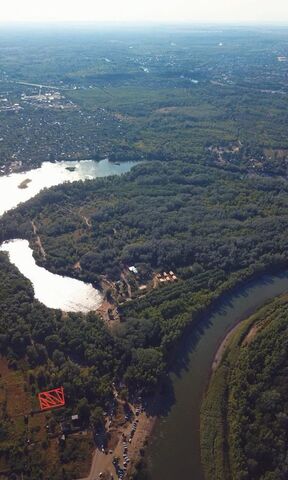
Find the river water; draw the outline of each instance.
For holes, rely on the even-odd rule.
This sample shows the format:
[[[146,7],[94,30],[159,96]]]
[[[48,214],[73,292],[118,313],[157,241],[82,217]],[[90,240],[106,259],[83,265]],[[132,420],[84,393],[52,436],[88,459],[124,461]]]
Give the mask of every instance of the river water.
[[[68,182],[91,179],[112,175],[118,175],[128,172],[136,162],[122,162],[118,165],[110,162],[106,159],[98,162],[92,160],[72,161],[54,163],[44,162],[40,168],[26,172],[16,173],[6,176],[0,177],[0,215],[33,197],[43,189]],[[64,311],[85,312],[97,309],[101,305],[102,297],[100,292],[91,285],[72,278],[56,275],[36,265],[28,241],[21,239],[16,239],[5,243],[0,246],[0,251],[8,252],[11,263],[17,266],[20,272],[33,283],[35,297],[49,308],[59,308]],[[18,188],[22,186],[27,188]]]
[[[199,423],[201,402],[209,380],[213,359],[219,345],[229,330],[241,320],[246,318],[253,312],[267,301],[276,296],[288,291],[288,272],[281,275],[265,276],[259,280],[251,282],[244,288],[237,289],[234,294],[229,295],[212,313],[208,315],[185,341],[182,346],[182,353],[171,376],[171,380],[175,398],[167,416],[161,418],[156,426],[147,454],[149,477],[153,480],[173,480],[177,479],[204,480],[201,464]]]
[[[168,414],[159,420],[147,453],[149,475],[152,480],[172,480],[179,479],[204,480],[201,464],[199,424],[201,401],[209,380],[213,359],[219,345],[229,330],[241,320],[245,318],[268,300],[288,290],[288,273],[281,275],[265,276],[261,279],[250,283],[226,297],[216,309],[203,320],[183,342],[181,354],[170,377],[173,389],[174,398]],[[90,160],[77,162],[45,163],[38,169],[23,173],[19,173],[0,178],[0,214],[35,196],[43,187],[49,187],[68,181],[82,180],[127,172],[133,167],[133,162],[126,162],[116,165],[104,160],[98,163]],[[10,259],[33,284],[36,297],[49,307],[62,309],[68,311],[86,311],[97,308],[101,299],[99,292],[89,285],[70,278],[57,276],[36,265],[27,241],[19,239],[1,245],[0,250],[9,252]],[[31,180],[24,189],[18,188],[25,179]],[[67,170],[67,167],[75,167],[74,171]]]

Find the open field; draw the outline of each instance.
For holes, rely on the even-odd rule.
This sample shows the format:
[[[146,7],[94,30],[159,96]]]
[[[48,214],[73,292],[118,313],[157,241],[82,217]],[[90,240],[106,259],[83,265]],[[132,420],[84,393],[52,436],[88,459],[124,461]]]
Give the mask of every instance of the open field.
[[[24,468],[35,474],[37,470],[42,479],[50,479],[52,474],[57,476],[57,471],[61,470],[60,463],[59,437],[60,433],[52,435],[50,430],[46,427],[51,421],[51,413],[47,412],[39,413],[39,408],[37,396],[31,392],[26,379],[22,370],[15,370],[7,365],[7,361],[1,358],[0,363],[0,418],[1,426],[0,449],[0,472],[4,473],[15,472],[21,472],[23,468],[23,460],[26,464]],[[70,456],[70,460],[63,463],[68,478],[76,478],[84,475],[90,468],[89,450],[91,456],[92,452],[91,432],[85,436],[76,434],[67,439],[65,448],[67,452],[67,460]],[[21,458],[23,449],[26,457]]]

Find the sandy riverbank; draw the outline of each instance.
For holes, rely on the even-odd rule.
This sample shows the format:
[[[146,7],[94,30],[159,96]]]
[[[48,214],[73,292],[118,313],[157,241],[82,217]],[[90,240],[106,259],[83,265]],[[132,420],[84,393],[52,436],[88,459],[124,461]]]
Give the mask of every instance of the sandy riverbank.
[[[228,345],[231,338],[238,328],[242,323],[243,322],[239,322],[230,330],[229,331],[219,346],[213,360],[211,371],[214,372],[220,364],[226,349]]]
[[[227,334],[223,340],[218,348],[213,361],[212,368],[212,372],[214,372],[220,364],[226,349],[233,334],[236,333],[237,329],[240,328],[243,323],[251,317],[247,317],[249,318],[244,320],[237,323]],[[245,337],[242,342],[242,344],[246,345],[251,343],[257,334],[263,322],[257,322],[251,324],[247,332]]]

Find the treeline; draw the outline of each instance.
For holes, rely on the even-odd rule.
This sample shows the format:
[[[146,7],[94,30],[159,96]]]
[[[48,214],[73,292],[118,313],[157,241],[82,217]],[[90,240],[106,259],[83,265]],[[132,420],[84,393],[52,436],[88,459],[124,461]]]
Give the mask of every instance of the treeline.
[[[31,285],[9,261],[3,252],[0,256],[0,282],[1,286],[0,303],[1,307],[0,322],[0,353],[7,358],[11,368],[20,369],[25,359],[29,370],[29,382],[31,391],[34,396],[40,390],[52,388],[59,385],[64,385],[69,411],[76,411],[81,400],[85,398],[92,407],[97,406],[103,407],[112,399],[111,383],[122,374],[123,365],[122,360],[125,353],[121,347],[108,332],[102,322],[92,313],[86,316],[79,314],[67,314],[64,319],[60,310],[52,310],[47,308],[34,299],[34,293]]]
[[[113,381],[120,392],[125,396],[136,393],[149,394],[153,391],[158,380],[163,374],[165,366],[160,349],[144,349],[142,345],[133,344],[133,339],[114,336],[108,331],[103,322],[93,312],[87,315],[77,314],[64,314],[59,310],[49,309],[35,300],[32,286],[9,261],[6,254],[0,253],[0,356],[8,360],[9,369],[21,372],[24,377],[26,394],[34,410],[38,410],[37,392],[63,385],[65,392],[66,404],[65,411],[56,412],[56,419],[69,419],[72,414],[78,413],[82,427],[96,427],[103,424],[103,413],[113,408]],[[44,453],[47,446],[45,442],[28,451],[25,437],[12,429],[11,417],[12,405],[7,407],[5,385],[1,381],[1,390],[3,394],[0,399],[1,412],[0,417],[0,461],[9,469],[23,472],[26,478],[34,479],[45,478],[43,464],[46,460]],[[59,452],[59,461],[72,456],[63,447]],[[61,473],[60,465],[57,478],[74,478]],[[52,418],[53,429],[57,423]]]
[[[31,220],[35,221],[47,255],[45,266],[53,271],[74,276],[97,283],[101,274],[117,281],[124,266],[135,264],[143,273],[175,269],[182,282],[153,293],[148,298],[125,307],[125,315],[142,317],[147,304],[147,316],[154,318],[156,323],[172,320],[181,318],[183,314],[190,316],[194,308],[202,304],[203,296],[210,296],[234,275],[239,275],[248,269],[253,274],[267,269],[285,267],[288,257],[288,247],[286,231],[288,225],[287,206],[287,183],[282,180],[258,177],[252,179],[212,168],[188,165],[176,162],[168,165],[158,163],[137,165],[128,175],[66,185],[48,190],[6,215],[1,221],[2,239],[22,237],[33,240]],[[77,274],[73,267],[80,260],[82,271]],[[86,223],[82,213],[88,212],[91,228]],[[43,259],[38,255],[38,261],[43,263]],[[163,300],[167,303],[164,309]]]
[[[107,329],[103,322],[92,312],[87,315],[72,313],[65,315],[59,310],[50,310],[36,300],[30,282],[26,280],[10,262],[5,254],[0,254],[0,280],[1,286],[0,303],[1,307],[0,322],[0,353],[8,359],[11,367],[17,368],[19,360],[26,359],[30,368],[37,373],[29,378],[35,390],[52,387],[56,384],[64,384],[68,399],[68,403],[71,408],[77,408],[77,402],[85,397],[89,403],[98,405],[103,407],[112,399],[112,382],[120,383],[124,376],[132,392],[136,389],[148,394],[163,371],[162,358],[160,352],[143,352],[143,344],[133,345],[131,340],[113,336]],[[145,371],[145,361],[148,365],[150,381]],[[135,375],[133,379],[132,370]]]
[[[35,219],[47,256],[46,267],[74,276],[73,263],[80,261],[83,277],[93,281],[105,274],[116,280],[124,266],[133,264],[155,270],[177,269],[180,277],[195,279],[209,276],[205,272],[216,269],[219,280],[227,279],[231,273],[259,263],[259,266],[286,263],[288,246],[285,234],[288,222],[287,207],[287,196],[288,186],[285,180],[257,176],[252,178],[244,174],[226,172],[212,167],[194,166],[179,162],[167,165],[155,162],[139,165],[125,176],[64,185],[50,189],[5,216],[1,221],[2,240],[22,236],[32,239],[31,219]],[[92,226],[85,224],[85,214]],[[209,287],[215,286],[212,278]]]
[[[50,270],[99,284],[102,275],[117,281],[125,267],[135,265],[143,279],[152,279],[153,272],[174,270],[179,279],[177,283],[157,289],[145,296],[119,307],[120,315],[126,321],[120,325],[118,334],[129,349],[130,345],[136,345],[140,348],[160,348],[167,361],[170,349],[181,336],[184,330],[215,299],[238,283],[269,270],[281,270],[287,266],[288,254],[287,229],[288,225],[287,204],[287,194],[288,186],[286,180],[226,172],[212,167],[194,166],[179,162],[167,165],[157,162],[135,166],[128,175],[64,185],[50,189],[4,216],[0,223],[3,239],[22,237],[34,241],[30,220],[35,220],[47,256],[45,261],[36,250],[37,260]],[[81,270],[76,270],[73,265],[80,260]]]
[[[21,276],[15,267],[11,265],[5,254],[1,254],[0,258],[1,264],[0,276],[1,284],[1,331],[0,342],[1,354],[8,358],[11,366],[16,365],[21,358],[27,357],[31,368],[46,364],[51,360],[59,370],[64,366],[66,361],[73,355],[79,364],[91,364],[91,349],[93,349],[93,355],[105,356],[107,367],[111,372],[115,371],[111,364],[113,357],[110,352],[116,347],[112,339],[99,319],[91,314],[86,317],[76,314],[70,314],[64,323],[61,311],[48,309],[34,299],[34,293],[30,282]],[[105,361],[98,366],[100,376],[108,372],[104,369]],[[49,385],[48,374],[44,380],[41,375],[41,388]],[[103,344],[107,346],[105,353],[101,353]],[[90,331],[90,335],[86,335],[88,326]],[[91,328],[95,323],[95,329]]]
[[[202,458],[207,480],[229,480],[285,480],[288,475],[287,450],[287,407],[288,364],[287,355],[288,338],[287,319],[288,304],[287,295],[275,300],[241,325],[230,340],[221,364],[211,379],[208,392],[202,406],[201,421],[201,438]],[[252,327],[255,333],[248,335]]]

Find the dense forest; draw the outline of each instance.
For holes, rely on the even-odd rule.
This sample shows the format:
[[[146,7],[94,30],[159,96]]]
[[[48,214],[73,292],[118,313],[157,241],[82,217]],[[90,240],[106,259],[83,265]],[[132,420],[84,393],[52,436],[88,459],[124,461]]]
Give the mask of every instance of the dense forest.
[[[164,352],[180,335],[193,318],[224,291],[241,281],[269,270],[286,268],[288,258],[287,227],[287,183],[285,179],[277,179],[227,172],[211,167],[195,166],[174,162],[168,165],[153,163],[137,165],[128,175],[80,183],[68,184],[48,190],[2,218],[1,223],[2,239],[25,237],[33,243],[32,219],[36,222],[46,254],[45,261],[38,252],[37,260],[52,271],[70,275],[99,284],[101,277],[105,276],[117,282],[126,265],[135,265],[144,279],[151,278],[155,272],[174,270],[179,278],[178,282],[155,289],[143,297],[136,295],[134,300],[119,307],[123,318],[130,321],[121,325],[120,331],[135,328],[135,342],[142,347],[164,348]],[[145,340],[139,340],[137,331],[139,322],[145,334]],[[73,269],[75,262],[80,262],[81,270]],[[83,215],[89,218],[89,226],[84,220]]]
[[[59,310],[50,310],[34,299],[34,293],[31,285],[8,260],[5,254],[0,253],[0,353],[7,361],[12,377],[14,371],[18,385],[23,376],[23,390],[21,398],[23,408],[19,405],[22,414],[20,425],[13,404],[18,400],[9,396],[9,388],[0,375],[0,403],[1,407],[0,448],[0,463],[2,469],[21,471],[28,479],[53,478],[77,478],[77,469],[70,471],[65,464],[78,458],[73,446],[73,439],[67,443],[64,449],[60,450],[54,464],[48,464],[53,446],[49,440],[60,420],[64,423],[73,414],[78,414],[83,428],[88,426],[96,428],[103,424],[103,412],[113,406],[112,383],[119,385],[123,378],[131,392],[135,391],[149,393],[164,370],[161,352],[144,350],[133,343],[128,336],[125,340],[111,335],[100,319],[93,313],[87,315],[75,314],[64,314]],[[39,421],[33,424],[33,413],[29,421],[33,425],[30,430],[26,429],[22,419],[38,409],[37,392],[59,385],[64,385],[67,405],[64,412],[60,411],[48,416],[48,437],[42,433],[41,444],[35,436],[40,429]],[[35,448],[28,453],[27,446],[27,438],[35,442]],[[0,372],[3,368],[3,360],[0,356]],[[84,453],[89,461],[87,447]]]
[[[113,404],[113,383],[124,398],[154,394],[169,368],[181,337],[221,295],[240,283],[265,272],[285,269],[288,264],[288,226],[287,59],[288,45],[286,29],[211,29],[210,33],[188,28],[182,32],[164,27],[154,31],[78,31],[76,36],[67,30],[14,32],[7,41],[5,29],[0,32],[0,175],[38,166],[44,161],[105,158],[118,163],[124,160],[139,161],[127,175],[62,185],[45,191],[0,218],[0,242],[18,237],[29,240],[37,262],[52,272],[91,282],[99,289],[105,285],[104,298],[110,302],[107,316],[113,317],[108,327],[98,315],[65,314],[60,311],[48,309],[34,299],[32,286],[9,262],[6,255],[0,254],[0,368],[0,403],[2,407],[0,434],[0,468],[12,466],[31,480],[38,479],[45,463],[45,449],[52,448],[45,436],[40,439],[33,455],[28,455],[27,434],[23,421],[13,423],[5,397],[4,376],[13,374],[31,401],[26,411],[35,409],[36,396],[40,390],[63,384],[67,397],[67,416],[78,412],[83,426],[92,429],[103,422],[103,413]],[[227,454],[219,479],[228,466],[240,478],[268,480],[286,475],[280,431],[286,420],[280,415],[279,433],[268,414],[247,407],[246,363],[265,365],[253,349],[259,341],[270,363],[269,347],[260,334],[249,348],[241,373],[233,379],[234,393],[240,391],[241,404],[229,402],[229,411],[235,417],[231,435],[234,464]],[[280,448],[273,458],[283,465],[282,471],[276,472],[268,455],[261,468],[259,458],[267,451],[248,451],[260,424],[260,420],[270,426]],[[75,456],[75,441],[60,452],[61,471],[58,464],[50,474],[56,479],[77,477],[77,472],[67,468],[67,460]],[[265,395],[271,379],[267,370],[260,405],[279,405],[279,415],[285,407],[276,384],[271,386],[274,396]],[[48,432],[52,433],[56,413],[47,419]],[[252,426],[248,438],[242,429],[248,420]],[[277,342],[277,331],[270,336]],[[275,329],[281,323],[277,316]]]
[[[17,368],[21,364],[21,360],[26,359],[31,368],[46,366],[38,371],[39,375],[35,379],[35,389],[51,387],[56,383],[62,383],[67,381],[66,390],[71,408],[77,408],[77,402],[84,397],[91,403],[96,397],[100,406],[104,407],[111,397],[112,381],[119,383],[124,377],[129,385],[133,385],[141,392],[148,393],[163,370],[161,352],[142,351],[149,342],[143,339],[134,344],[134,338],[122,338],[123,335],[113,336],[99,318],[92,311],[89,315],[73,314],[64,314],[59,310],[52,310],[47,308],[34,299],[34,293],[29,281],[20,275],[17,269],[11,265],[5,254],[1,254],[1,324],[0,347],[1,354],[7,358],[11,366]],[[85,366],[85,375],[81,377],[81,366]],[[75,384],[75,378],[71,381],[74,375],[78,376]],[[51,365],[53,374],[48,370]],[[132,369],[137,380],[133,378]],[[141,371],[145,377],[141,377]]]
[[[288,342],[287,319],[288,300],[286,295],[270,303],[240,325],[230,340],[221,363],[211,380],[207,394],[202,406],[201,425],[202,459],[208,480],[228,479],[243,480],[285,480],[288,474],[287,453],[287,398],[288,376],[287,349]]]

